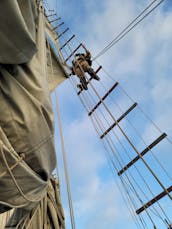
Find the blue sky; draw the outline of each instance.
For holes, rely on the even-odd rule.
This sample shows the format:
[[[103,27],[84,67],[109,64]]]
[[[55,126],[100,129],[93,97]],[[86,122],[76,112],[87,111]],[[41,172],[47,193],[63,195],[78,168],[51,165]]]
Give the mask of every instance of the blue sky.
[[[114,180],[118,182],[116,174],[115,179],[107,163],[104,150],[83,107],[82,106],[69,81],[65,81],[58,89],[66,146],[66,150],[68,157],[68,162],[76,223],[76,228],[83,229],[91,229],[95,228],[104,229],[126,228],[131,229],[137,228],[133,222],[132,218],[122,199]],[[171,62],[172,58],[172,0],[166,0],[161,7],[156,10],[119,43],[98,60],[108,72],[114,80],[118,80],[120,84],[127,92],[162,130],[167,133],[170,139],[172,139],[172,127],[171,123],[172,111],[172,90],[171,86],[172,80],[171,76],[172,68]],[[57,0],[58,12],[65,22],[77,36],[78,39],[84,43],[94,56],[137,15],[147,6],[150,1],[124,0],[100,0],[83,0],[79,1],[75,0]],[[140,132],[140,134],[149,144],[159,136],[159,133],[137,108],[133,113],[129,115],[128,119],[136,124]],[[155,152],[171,174],[171,145],[166,141],[155,148]],[[120,104],[124,111],[131,104],[120,88],[112,94],[111,100],[107,100],[113,111],[118,114],[115,103]],[[67,200],[64,182],[64,173],[60,172],[61,178],[61,190],[64,209],[65,207],[67,229],[70,229],[69,217],[69,213],[67,209]],[[122,126],[133,138],[133,140],[141,150],[143,146],[128,127],[127,122],[122,122]],[[154,193],[158,194],[161,190],[153,182],[142,166],[140,165],[142,171],[152,185]],[[113,82],[100,72],[101,80],[108,89]],[[152,166],[160,178],[164,179],[164,174],[157,170],[157,165],[152,164]],[[165,199],[163,203],[170,213],[170,209],[169,202]],[[59,156],[60,153],[60,142],[56,139],[57,150]],[[145,156],[150,164],[154,161],[150,155]],[[104,93],[100,86],[95,82],[96,87],[102,94]],[[62,172],[61,157],[58,156],[60,171]],[[170,183],[166,177],[164,181],[167,187]],[[157,218],[159,229],[163,228]],[[120,146],[116,143],[120,151],[122,152]],[[59,138],[58,131],[55,138]],[[52,6],[54,1],[49,1]]]

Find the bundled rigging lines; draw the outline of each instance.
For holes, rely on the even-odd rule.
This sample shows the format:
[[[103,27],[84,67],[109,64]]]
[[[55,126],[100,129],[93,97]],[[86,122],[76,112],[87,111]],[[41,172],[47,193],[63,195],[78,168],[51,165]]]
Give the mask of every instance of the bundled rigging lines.
[[[113,40],[98,53],[93,59],[94,60],[98,59],[101,56],[107,52],[110,48],[116,44],[123,38],[132,30],[142,21],[151,13],[161,4],[166,0],[162,0],[158,2],[158,0],[153,0],[142,12],[127,25]],[[159,2],[156,4],[154,3]]]
[[[101,91],[105,90],[105,94],[102,98],[99,94],[98,91],[90,79],[86,76],[89,89],[86,93],[82,90],[78,91],[76,78],[71,75],[70,80],[73,86],[88,114],[98,135],[102,141],[110,166],[118,175],[121,182],[124,193],[125,200],[130,203],[129,207],[131,214],[137,213],[139,219],[135,218],[136,224],[138,228],[149,228],[149,223],[147,224],[148,220],[152,223],[153,228],[157,228],[156,220],[158,217],[162,224],[171,229],[171,220],[164,208],[160,203],[160,199],[165,196],[168,196],[171,201],[172,198],[170,194],[172,190],[172,185],[168,189],[161,181],[150,166],[144,156],[146,153],[150,152],[159,167],[166,177],[171,182],[172,178],[157,158],[152,151],[153,147],[160,143],[163,139],[167,139],[167,135],[160,130],[155,124],[154,127],[161,133],[160,137],[156,139],[153,143],[149,144],[142,138],[142,134],[137,131],[132,121],[129,121],[128,116],[135,107],[138,107],[135,102],[125,113],[119,106],[116,106],[122,114],[118,119],[115,116],[111,111],[106,104],[105,99],[109,98],[114,104],[113,97],[111,97],[112,92],[119,88],[127,99],[133,103],[133,100],[117,82],[106,92],[106,88],[103,83],[99,83],[102,87]],[[57,34],[57,40],[61,39],[62,44],[59,50],[63,55],[62,61],[66,66],[66,63],[71,64],[71,58],[75,59],[75,53],[84,48],[81,42],[77,47],[73,48],[74,46],[71,42],[76,36],[69,37],[65,34],[70,30],[62,29],[62,25],[58,27],[54,24]],[[136,136],[142,141],[146,148],[141,153],[131,139],[131,136],[124,130],[124,126],[120,122],[125,119],[129,125],[135,132]],[[142,20],[163,2],[163,0],[158,3],[145,14],[144,13],[158,0],[154,0],[140,15],[130,23],[127,29],[132,29]],[[142,169],[143,165],[154,179],[157,187],[158,185],[164,191],[155,197],[155,191],[146,180],[142,173]],[[138,167],[137,161],[142,161],[142,167]],[[147,116],[139,107],[139,111],[147,118]],[[114,44],[112,43],[108,46],[106,51]],[[128,159],[126,160],[122,159],[125,154]],[[114,40],[115,42],[123,37],[119,37]],[[103,70],[105,75],[109,78],[109,75]],[[143,14],[145,15],[138,21],[137,20]],[[134,151],[136,155],[132,160]],[[97,71],[101,70],[100,65],[97,70]],[[95,98],[97,98],[99,102],[97,104]],[[126,165],[127,160],[131,161]],[[125,36],[123,32],[121,36]],[[60,54],[58,58],[62,58]],[[106,126],[110,126],[108,130]],[[136,177],[136,173],[140,180]],[[127,30],[124,33],[130,32]],[[130,172],[130,167],[133,168]],[[137,22],[134,25],[133,22]],[[147,121],[150,121],[149,117]],[[112,121],[114,125],[111,125]],[[139,208],[141,204],[142,208]],[[150,202],[150,198],[152,198]]]

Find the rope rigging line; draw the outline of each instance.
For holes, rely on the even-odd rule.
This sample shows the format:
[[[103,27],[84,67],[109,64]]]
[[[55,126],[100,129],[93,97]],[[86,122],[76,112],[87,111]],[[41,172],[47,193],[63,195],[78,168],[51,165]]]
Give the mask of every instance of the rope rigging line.
[[[124,203],[128,209],[132,218],[133,218],[133,220],[135,223],[137,227],[137,228],[141,228],[140,226],[140,222],[138,220],[136,216],[135,211],[130,205],[130,202],[127,201],[125,196],[123,192],[123,190],[121,190],[121,188],[117,181],[116,182],[116,178],[114,174],[114,170],[111,164],[111,159],[109,159],[110,155],[109,157],[109,153],[106,147],[106,146],[102,140],[103,146],[106,152],[105,155],[109,168],[110,169],[114,179],[113,179],[115,183],[115,184],[119,191],[121,195],[124,202]],[[97,128],[94,126],[93,124],[94,128]],[[117,173],[117,170],[116,171]],[[128,199],[128,196],[127,197]]]
[[[121,31],[123,32],[121,32],[104,48],[92,59],[95,60],[104,54],[113,46],[117,43],[123,38],[142,21],[151,13],[162,3],[166,0],[162,0],[158,3],[149,11],[138,21],[136,20],[142,16],[154,3],[158,0],[154,0],[154,1],[150,3],[148,7],[147,7],[127,26]],[[137,21],[134,25],[132,24],[136,21]]]
[[[28,201],[29,202],[35,203],[36,202],[40,201],[41,197],[36,197],[38,198],[33,199],[27,196],[26,195],[22,190],[22,189],[13,173],[9,165],[6,157],[4,152],[2,142],[0,145],[0,151],[2,155],[2,157],[3,159],[8,172],[10,175],[18,191],[24,199]],[[20,164],[23,161],[19,161]]]
[[[56,96],[56,103],[58,118],[59,127],[60,131],[61,144],[62,150],[63,162],[64,164],[65,176],[67,188],[68,197],[69,203],[70,215],[71,219],[71,223],[72,229],[73,229],[77,228],[75,226],[74,214],[72,201],[72,197],[71,193],[70,188],[69,176],[67,166],[67,161],[65,149],[64,142],[63,134],[62,129],[61,116],[60,118],[59,106],[57,97],[57,93]]]

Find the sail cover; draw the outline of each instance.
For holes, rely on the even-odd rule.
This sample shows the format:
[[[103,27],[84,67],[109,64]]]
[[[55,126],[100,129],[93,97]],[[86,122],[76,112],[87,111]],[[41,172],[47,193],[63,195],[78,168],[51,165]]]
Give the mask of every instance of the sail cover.
[[[59,213],[51,216],[48,221],[50,226],[55,216],[56,222],[53,228],[63,228],[64,223],[64,219],[59,199],[59,195],[53,183],[55,181],[50,178],[56,164],[56,160],[54,144],[53,114],[50,99],[50,90],[56,86],[54,84],[49,87],[48,82],[47,57],[46,44],[45,23],[44,10],[42,4],[35,0],[28,0],[22,1],[18,0],[2,0],[0,3],[0,97],[0,214],[12,208],[15,208],[13,217],[19,221],[23,216],[20,212],[26,211],[25,218],[31,216],[34,211],[39,208],[38,212],[45,211],[45,209],[42,210],[42,205],[46,206],[56,203],[58,207],[54,207]],[[58,71],[55,71],[53,75],[58,78],[58,72],[63,80],[56,80],[56,84],[66,79],[65,72],[59,62],[54,59],[52,64],[57,66]],[[35,228],[31,223],[29,228]],[[15,224],[13,220],[8,222]],[[7,226],[11,228],[16,225]]]

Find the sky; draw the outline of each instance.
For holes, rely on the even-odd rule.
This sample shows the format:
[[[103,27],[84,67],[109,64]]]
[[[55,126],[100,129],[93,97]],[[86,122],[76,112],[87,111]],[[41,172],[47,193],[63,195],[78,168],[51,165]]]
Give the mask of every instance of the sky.
[[[105,156],[105,151],[85,110],[77,96],[69,80],[59,86],[57,91],[60,105],[67,158],[76,225],[76,228],[83,229],[92,229],[96,228],[103,229],[109,229],[122,228],[133,229],[137,228],[122,198],[117,185],[119,181],[116,174],[110,168]],[[168,134],[169,139],[172,139],[172,127],[171,123],[172,111],[172,79],[171,75],[172,69],[172,0],[165,0],[163,4],[150,15],[123,39],[105,54],[97,60],[110,75],[113,80],[110,80],[104,73],[100,72],[101,81],[108,89],[117,80],[132,99],[138,103],[141,108],[160,129]],[[72,32],[76,35],[78,40],[84,43],[94,56],[100,51],[135,17],[150,3],[150,1],[124,0],[69,0],[58,0],[56,4],[51,0],[50,5],[56,7],[58,14],[62,17],[66,27],[69,26]],[[142,137],[150,144],[160,134],[146,118],[140,110],[136,109],[128,118],[132,123],[136,124]],[[62,201],[65,212],[66,222],[67,229],[71,229],[65,188],[63,167],[60,152],[59,132],[56,129],[56,143],[60,177]],[[131,102],[121,88],[115,91],[107,102],[113,112],[118,115],[116,104],[117,102],[125,111]],[[171,175],[171,145],[167,140],[161,145],[156,147],[160,161],[168,170]],[[133,131],[128,129],[128,125],[125,121],[120,124],[132,138],[140,150],[143,146],[135,136]],[[154,183],[145,171],[144,175],[153,186],[155,193],[158,194],[162,191]],[[154,170],[160,177],[165,179],[165,185],[170,186],[170,182],[164,176],[160,171],[157,171],[157,167],[152,165]],[[105,94],[97,81],[93,83],[101,95]],[[165,198],[164,206],[170,211],[169,203]],[[151,165],[153,160],[149,154],[146,158]],[[163,229],[160,223],[158,223],[158,228]],[[122,152],[120,145],[118,149]],[[115,143],[118,148],[118,142]],[[154,228],[151,224],[150,228]],[[142,165],[140,165],[142,171]]]

